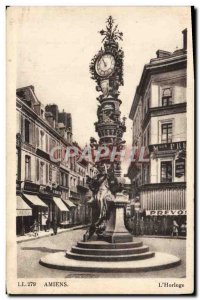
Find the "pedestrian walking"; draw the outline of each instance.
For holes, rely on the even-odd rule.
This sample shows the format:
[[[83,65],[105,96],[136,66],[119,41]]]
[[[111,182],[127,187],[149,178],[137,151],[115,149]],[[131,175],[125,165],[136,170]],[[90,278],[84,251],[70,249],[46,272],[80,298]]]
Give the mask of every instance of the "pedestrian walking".
[[[57,221],[55,218],[53,221],[53,232],[55,236],[57,233]]]
[[[49,218],[47,218],[46,223],[46,230],[49,231],[50,227],[50,222]]]
[[[185,222],[181,224],[180,231],[182,236],[186,236],[186,223]]]
[[[35,218],[33,225],[32,224],[31,229],[33,232],[35,237],[39,236],[38,235],[39,228],[39,224],[36,220]]]
[[[172,234],[172,236],[174,236],[178,237],[178,229],[179,225],[177,224],[176,220],[173,220]]]
[[[47,223],[46,225],[47,218],[45,214],[43,212],[42,217],[42,227],[45,231],[46,233],[47,229]]]

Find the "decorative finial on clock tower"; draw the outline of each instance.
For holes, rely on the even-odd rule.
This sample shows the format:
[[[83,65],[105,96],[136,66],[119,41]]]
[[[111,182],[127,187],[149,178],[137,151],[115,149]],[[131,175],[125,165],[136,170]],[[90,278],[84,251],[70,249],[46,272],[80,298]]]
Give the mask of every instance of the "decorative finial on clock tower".
[[[114,20],[112,17],[113,16],[109,16],[106,22],[107,23],[106,28],[106,30],[101,29],[100,34],[104,36],[102,43],[105,41],[110,42],[116,42],[119,38],[119,40],[123,40],[122,35],[123,37],[123,33],[118,30],[118,25],[117,25],[114,26]],[[113,25],[114,27],[114,28],[113,29]]]

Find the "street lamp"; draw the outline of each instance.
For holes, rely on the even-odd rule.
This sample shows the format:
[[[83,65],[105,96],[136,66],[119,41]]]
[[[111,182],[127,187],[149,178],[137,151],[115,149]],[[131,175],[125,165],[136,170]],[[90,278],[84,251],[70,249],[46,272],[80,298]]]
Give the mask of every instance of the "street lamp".
[[[136,215],[136,235],[139,235],[140,230],[138,229],[140,229],[139,224],[139,217],[141,210],[141,205],[139,201],[140,200],[136,200],[136,202],[134,204],[134,208]]]

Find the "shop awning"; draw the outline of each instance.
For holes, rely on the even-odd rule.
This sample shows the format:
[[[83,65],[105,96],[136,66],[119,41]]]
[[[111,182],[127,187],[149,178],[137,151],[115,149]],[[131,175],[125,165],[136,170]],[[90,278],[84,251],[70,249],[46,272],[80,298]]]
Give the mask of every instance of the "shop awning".
[[[53,200],[54,202],[60,210],[61,211],[65,212],[69,211],[67,207],[65,205],[60,198],[53,197]]]
[[[69,208],[76,207],[76,206],[72,201],[68,200],[62,199],[64,202]]]
[[[46,207],[46,208],[48,207],[39,197],[35,195],[23,194],[27,200],[29,200],[33,205],[37,206]]]
[[[29,207],[27,203],[19,196],[15,197],[17,198],[17,214],[18,218],[20,216],[32,216],[32,211],[31,207]]]

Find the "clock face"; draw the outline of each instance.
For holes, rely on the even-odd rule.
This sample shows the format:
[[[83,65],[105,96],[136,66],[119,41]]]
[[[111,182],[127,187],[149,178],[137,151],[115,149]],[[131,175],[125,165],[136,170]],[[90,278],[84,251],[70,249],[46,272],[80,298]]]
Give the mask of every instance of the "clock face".
[[[104,54],[97,60],[95,68],[98,75],[102,77],[106,77],[112,74],[114,70],[115,66],[115,60],[113,55],[109,54]]]

